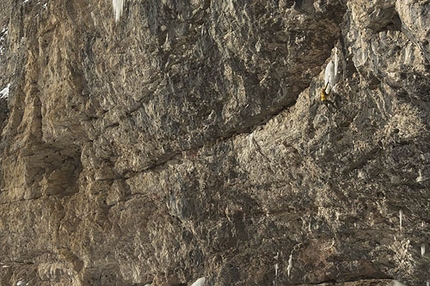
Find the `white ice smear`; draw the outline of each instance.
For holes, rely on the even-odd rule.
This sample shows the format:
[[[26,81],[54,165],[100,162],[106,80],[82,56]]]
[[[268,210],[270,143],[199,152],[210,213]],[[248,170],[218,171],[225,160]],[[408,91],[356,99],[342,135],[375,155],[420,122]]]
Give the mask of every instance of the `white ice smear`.
[[[9,96],[10,86],[10,82],[7,86],[0,91],[0,98],[8,98]]]
[[[7,27],[4,27],[0,33],[0,53],[2,54],[4,52],[5,48],[5,44],[7,35],[8,35],[8,31]]]

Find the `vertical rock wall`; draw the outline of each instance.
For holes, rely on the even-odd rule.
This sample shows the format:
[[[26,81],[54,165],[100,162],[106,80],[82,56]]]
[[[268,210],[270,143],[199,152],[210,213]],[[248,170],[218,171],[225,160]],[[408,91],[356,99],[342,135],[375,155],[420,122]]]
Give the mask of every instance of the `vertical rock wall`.
[[[196,0],[192,1],[125,1],[123,15],[116,21],[110,0],[3,1],[0,19],[7,31],[1,41],[2,88],[11,82],[9,98],[3,100],[2,115],[0,205],[0,285],[146,285],[189,285],[199,277],[206,277],[206,285],[303,285],[329,283],[352,285],[424,285],[429,279],[430,172],[429,99],[429,1],[349,1],[227,1]],[[336,46],[339,52],[342,73],[334,94],[329,95],[335,106],[325,106],[318,101],[325,68]]]

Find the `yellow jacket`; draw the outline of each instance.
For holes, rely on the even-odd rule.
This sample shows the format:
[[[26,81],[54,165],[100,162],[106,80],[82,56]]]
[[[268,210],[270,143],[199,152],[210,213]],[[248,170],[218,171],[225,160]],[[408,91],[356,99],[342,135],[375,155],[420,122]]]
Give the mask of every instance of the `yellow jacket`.
[[[326,101],[327,99],[328,94],[325,92],[325,88],[322,88],[321,91],[320,96],[320,100],[322,101]]]
[[[326,92],[327,86],[328,88],[329,83],[327,83],[321,90],[320,95],[320,99],[321,101],[325,101],[329,99],[327,98],[329,94],[327,93]]]

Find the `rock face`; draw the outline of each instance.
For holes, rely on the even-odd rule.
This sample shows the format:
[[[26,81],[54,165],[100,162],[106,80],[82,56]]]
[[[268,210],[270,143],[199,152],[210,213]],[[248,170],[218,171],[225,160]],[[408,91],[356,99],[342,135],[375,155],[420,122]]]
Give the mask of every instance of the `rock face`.
[[[329,283],[350,285],[425,285],[430,279],[430,44],[430,1],[419,0],[290,1],[286,0],[221,1],[201,0],[125,1],[123,15],[116,21],[111,1],[81,0],[10,0],[1,2],[0,90],[10,83],[10,96],[0,102],[1,141],[0,224],[0,285],[190,285],[200,277],[206,277],[205,285],[303,285]],[[331,97],[334,105],[323,105],[318,101],[325,67],[337,47],[341,62],[340,81]]]

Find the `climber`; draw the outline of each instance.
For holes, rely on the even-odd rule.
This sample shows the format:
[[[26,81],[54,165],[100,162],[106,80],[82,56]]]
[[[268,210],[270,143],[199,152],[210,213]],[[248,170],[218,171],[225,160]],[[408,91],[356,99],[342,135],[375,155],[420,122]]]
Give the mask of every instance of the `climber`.
[[[320,94],[320,98],[321,102],[327,106],[328,107],[329,105],[334,106],[334,102],[329,100],[328,97],[331,92],[331,89],[328,94],[326,91],[329,85],[328,83],[321,89]]]
[[[325,71],[324,80],[324,84],[325,86],[321,89],[320,98],[321,102],[328,106],[329,105],[334,105],[333,101],[329,101],[328,97],[332,95],[334,88],[338,81],[338,60],[337,49],[335,46],[334,62],[331,60],[327,65]]]
[[[320,94],[320,98],[321,102],[325,102],[327,100],[328,94],[326,92],[327,86],[328,88],[328,82],[321,90]]]

